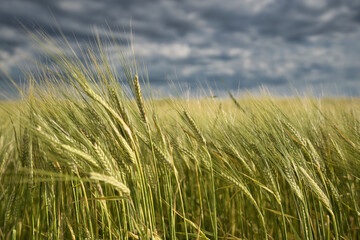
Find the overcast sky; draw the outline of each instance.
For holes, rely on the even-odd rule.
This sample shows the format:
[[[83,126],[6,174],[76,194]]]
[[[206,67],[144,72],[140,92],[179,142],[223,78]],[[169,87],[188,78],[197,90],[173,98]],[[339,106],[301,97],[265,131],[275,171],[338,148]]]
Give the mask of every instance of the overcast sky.
[[[30,29],[39,28],[45,31],[51,36],[56,37],[57,23],[70,41],[75,36],[81,44],[93,38],[94,27],[101,29],[101,34],[106,35],[108,31],[106,25],[107,23],[119,39],[125,37],[131,21],[135,37],[135,47],[138,54],[146,61],[152,87],[166,91],[169,78],[188,86],[191,90],[196,91],[198,84],[209,86],[220,93],[225,90],[249,90],[255,92],[262,85],[277,95],[290,95],[296,90],[300,92],[312,90],[317,94],[321,93],[351,96],[360,96],[360,0],[239,0],[235,1],[219,0],[180,0],[176,1],[164,0],[43,0],[0,0],[0,69],[9,72],[17,81],[21,77],[18,68],[30,63],[24,56],[36,57],[38,51],[25,33],[19,21]],[[7,93],[9,84],[8,80],[0,77],[0,92]]]

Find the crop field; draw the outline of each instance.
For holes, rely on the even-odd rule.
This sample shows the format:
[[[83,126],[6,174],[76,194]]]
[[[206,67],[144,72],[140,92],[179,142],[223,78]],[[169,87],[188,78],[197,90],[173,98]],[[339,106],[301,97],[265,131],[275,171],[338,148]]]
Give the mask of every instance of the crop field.
[[[320,99],[308,97],[277,98],[266,95],[225,98],[152,98],[148,88],[146,74],[138,73],[137,66],[124,55],[120,57],[123,67],[120,74],[99,47],[98,51],[88,51],[77,57],[47,51],[54,68],[42,68],[39,74],[28,73],[27,79],[31,82],[20,101],[0,103],[0,239],[240,239],[360,239],[360,98]]]

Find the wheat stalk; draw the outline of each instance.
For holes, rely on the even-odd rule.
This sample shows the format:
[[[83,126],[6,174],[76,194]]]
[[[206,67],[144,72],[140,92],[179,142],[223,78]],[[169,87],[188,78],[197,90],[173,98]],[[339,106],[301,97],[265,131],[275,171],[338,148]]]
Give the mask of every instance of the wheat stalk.
[[[145,106],[144,101],[141,90],[139,80],[137,75],[135,75],[134,80],[134,85],[136,97],[137,104],[139,109],[141,118],[144,123],[147,123],[147,119],[145,110]]]
[[[130,196],[130,189],[124,184],[120,182],[116,179],[114,177],[98,173],[92,172],[88,175],[90,175],[90,179],[100,181],[113,186],[114,187],[119,190],[120,193],[126,196]]]

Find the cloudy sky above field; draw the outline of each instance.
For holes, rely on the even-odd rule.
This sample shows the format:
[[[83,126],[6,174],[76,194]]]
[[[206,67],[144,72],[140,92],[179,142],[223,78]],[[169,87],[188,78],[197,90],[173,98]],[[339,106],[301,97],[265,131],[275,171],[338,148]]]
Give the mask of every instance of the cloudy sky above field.
[[[107,24],[119,39],[126,38],[131,20],[135,38],[135,48],[146,64],[152,85],[156,88],[166,91],[169,79],[175,80],[193,90],[201,84],[206,87],[210,86],[216,91],[246,89],[253,91],[263,86],[280,95],[288,95],[295,90],[300,92],[312,90],[316,93],[321,93],[354,96],[360,96],[360,0],[354,0],[225,0],[180,0],[176,1],[162,0],[122,0],[0,0],[0,69],[10,73],[12,77],[18,81],[22,78],[18,68],[30,63],[25,56],[36,57],[38,51],[25,32],[21,23],[30,29],[41,29],[56,39],[59,27],[70,41],[76,37],[80,44],[90,41],[93,37],[94,28],[100,29],[100,36],[106,36]],[[6,92],[10,83],[4,78],[0,78],[0,92]]]

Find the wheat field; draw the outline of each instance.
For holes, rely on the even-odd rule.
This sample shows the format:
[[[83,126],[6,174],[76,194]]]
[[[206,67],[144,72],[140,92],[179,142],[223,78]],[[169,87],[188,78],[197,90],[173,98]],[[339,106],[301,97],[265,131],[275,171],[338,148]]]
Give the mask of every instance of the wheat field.
[[[21,90],[22,100],[0,102],[0,239],[360,239],[360,99],[313,98],[309,97],[276,98],[266,94],[236,98],[230,94],[228,99],[171,97],[161,99],[152,96],[147,84],[149,78],[138,69],[134,59],[125,54],[119,54],[122,70],[116,69],[107,57],[100,44],[84,50],[80,55],[67,53],[52,42],[46,40],[43,46],[52,64],[40,67],[40,72],[26,74],[30,83],[26,90]]]

